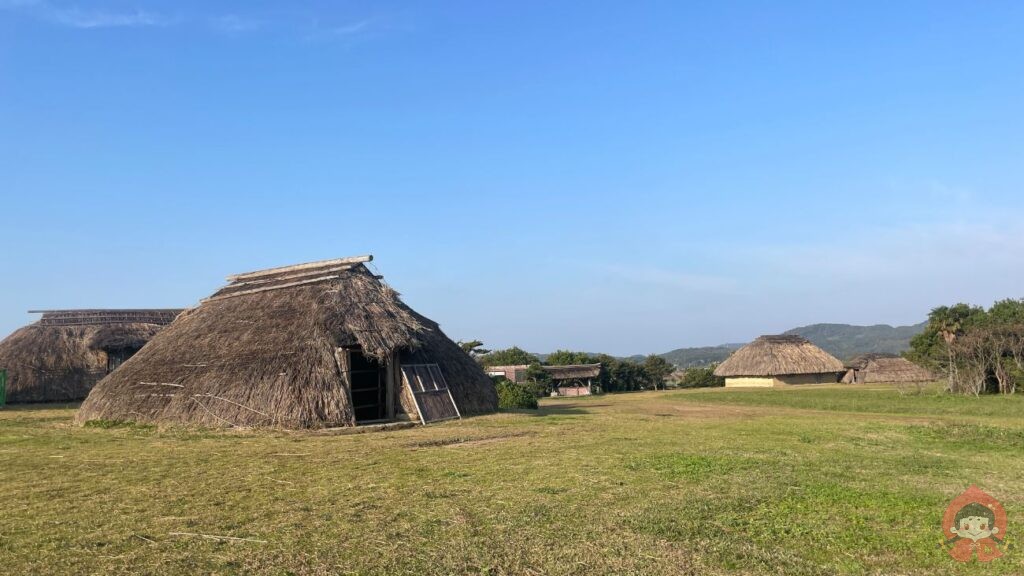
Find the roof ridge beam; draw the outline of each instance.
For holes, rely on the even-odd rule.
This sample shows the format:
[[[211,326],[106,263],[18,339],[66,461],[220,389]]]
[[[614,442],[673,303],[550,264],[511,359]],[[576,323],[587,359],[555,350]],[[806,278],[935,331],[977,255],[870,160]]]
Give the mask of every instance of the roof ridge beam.
[[[324,269],[322,268],[300,271],[293,274],[286,274],[269,278],[267,277],[255,279],[239,281],[234,281],[223,287],[220,290],[245,286],[252,286],[287,280],[294,280],[347,271],[352,269],[357,264],[345,264]]]
[[[249,272],[230,275],[226,278],[229,281],[246,280],[265,276],[310,269],[347,264],[357,264],[373,261],[373,255],[358,256],[318,261],[294,265],[278,267]]]

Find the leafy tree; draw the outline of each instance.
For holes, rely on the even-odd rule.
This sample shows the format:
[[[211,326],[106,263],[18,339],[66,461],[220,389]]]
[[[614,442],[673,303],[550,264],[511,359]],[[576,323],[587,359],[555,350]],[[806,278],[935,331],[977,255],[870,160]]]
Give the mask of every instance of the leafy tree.
[[[485,366],[530,365],[528,364],[539,363],[538,357],[523,350],[517,347],[514,347],[506,349],[493,351],[484,355],[479,358],[480,362]]]
[[[643,366],[648,381],[655,389],[664,388],[666,379],[675,371],[675,367],[662,357],[655,355],[648,355],[645,360]]]
[[[641,364],[626,360],[622,360],[617,362],[611,369],[611,373],[610,384],[613,391],[632,391],[645,389],[649,384],[648,375]]]
[[[498,395],[499,405],[499,409],[538,409],[537,395],[526,387],[511,382],[503,378],[496,381],[496,388]]]
[[[537,395],[548,395],[552,389],[552,382],[551,375],[543,368],[539,362],[532,362],[526,370],[525,375],[532,388]]]
[[[717,365],[713,365],[709,367],[687,369],[677,384],[678,387],[683,388],[722,387],[725,383],[725,378],[719,377],[714,375],[714,371]]]
[[[926,330],[911,341],[911,350],[905,354],[908,358],[947,373],[949,391],[975,395],[987,392],[1014,393],[1017,381],[1024,381],[1024,299],[1006,299],[994,303],[988,310],[964,303],[932,309]]]
[[[612,382],[612,372],[619,362],[616,358],[606,354],[597,354],[590,359],[591,363],[601,363],[601,370],[598,379],[598,384],[601,390],[605,392],[615,391]]]
[[[911,339],[911,350],[904,355],[910,359],[939,370],[947,371],[950,381],[956,380],[957,362],[955,356],[956,349],[952,345],[969,329],[985,323],[986,312],[983,308],[962,303],[951,306],[940,306],[930,311],[928,324],[923,332]]]
[[[566,350],[558,350],[547,356],[545,360],[545,364],[550,365],[557,366],[581,364],[588,364],[593,362],[594,360],[590,355],[584,352],[577,352]]]
[[[987,325],[999,325],[1003,326],[1012,325],[1024,325],[1024,299],[1007,299],[998,301],[991,306],[984,318],[983,323]]]
[[[490,353],[490,351],[482,348],[484,342],[477,340],[472,340],[470,341],[459,341],[458,344],[464,351],[472,357],[476,358]]]

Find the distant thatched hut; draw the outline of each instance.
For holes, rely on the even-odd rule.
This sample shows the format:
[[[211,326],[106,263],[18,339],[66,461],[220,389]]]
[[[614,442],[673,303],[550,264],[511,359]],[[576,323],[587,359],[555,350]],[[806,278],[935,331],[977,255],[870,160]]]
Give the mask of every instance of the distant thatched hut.
[[[600,378],[602,368],[600,363],[587,364],[552,366],[543,366],[544,370],[549,374],[554,384],[554,393],[560,396],[581,396],[593,394],[593,380]]]
[[[842,379],[842,383],[894,383],[927,382],[935,380],[935,376],[928,370],[904,358],[893,355],[877,354],[866,354],[857,357],[846,363],[846,372]]]
[[[496,388],[476,362],[442,332],[438,325],[405,306],[397,293],[366,268],[367,256],[310,263],[229,276],[230,283],[193,309],[187,310],[135,357],[97,385],[79,411],[77,421],[103,419],[216,426],[276,427],[293,429],[346,426],[404,418],[429,421],[497,410]]]
[[[559,365],[545,365],[540,367],[551,377],[555,396],[578,396],[591,395],[593,391],[593,381],[601,376],[601,363],[591,364]],[[529,365],[508,365],[506,366],[490,366],[486,368],[487,374],[491,376],[503,377],[514,383],[523,383],[528,381],[527,372]]]
[[[726,378],[725,387],[766,387],[795,384],[836,383],[844,368],[842,362],[802,337],[795,335],[771,335],[759,337],[753,342],[737,350],[714,370],[714,375]]]
[[[40,320],[16,331],[0,343],[0,367],[8,371],[7,402],[14,403],[74,401],[85,398],[94,385],[140,349],[164,326],[170,323],[181,310],[177,309],[108,310],[51,310],[30,312],[43,314]]]

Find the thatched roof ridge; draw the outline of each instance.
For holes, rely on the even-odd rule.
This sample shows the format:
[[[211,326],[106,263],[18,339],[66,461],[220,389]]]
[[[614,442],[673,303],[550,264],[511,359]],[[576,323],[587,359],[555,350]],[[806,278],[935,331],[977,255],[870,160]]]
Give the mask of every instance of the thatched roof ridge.
[[[935,376],[928,370],[902,357],[883,357],[871,360],[863,370],[863,382],[870,383],[926,382],[935,380]]]
[[[801,336],[793,335],[770,335],[759,337],[753,342],[737,350],[726,360],[715,369],[715,375],[722,377],[755,376],[769,376],[838,373],[843,371],[843,363]]]
[[[45,326],[83,325],[140,324],[166,325],[173,321],[176,316],[183,311],[179,309],[77,309],[55,310],[32,310],[28,312],[42,314],[38,324]]]
[[[845,362],[844,365],[846,368],[860,370],[864,369],[870,361],[882,358],[894,358],[899,357],[894,354],[884,353],[865,353],[857,356]]]
[[[553,380],[569,380],[576,379],[595,378],[600,376],[601,366],[600,362],[592,364],[568,365],[546,365],[541,367],[550,375]]]
[[[547,372],[551,376],[552,380],[565,380],[595,378],[600,376],[601,366],[600,362],[591,364],[565,365],[541,365],[540,368]],[[503,372],[506,378],[512,381],[517,381],[515,376],[529,369],[529,365],[523,364],[521,365],[511,365],[489,366],[484,369],[489,373]]]
[[[493,411],[498,403],[493,385],[473,359],[442,333],[438,325],[408,308],[394,291],[359,262],[339,265],[329,261],[229,277],[230,283],[195,308],[184,313],[145,348],[99,384],[80,409],[77,420],[106,419],[219,426],[229,425],[292,428],[306,428],[354,424],[354,417],[339,377],[334,351],[338,348],[359,346],[363,353],[384,361],[394,352],[410,355],[425,353],[441,367],[460,411],[465,414]],[[325,268],[345,268],[324,274]]]

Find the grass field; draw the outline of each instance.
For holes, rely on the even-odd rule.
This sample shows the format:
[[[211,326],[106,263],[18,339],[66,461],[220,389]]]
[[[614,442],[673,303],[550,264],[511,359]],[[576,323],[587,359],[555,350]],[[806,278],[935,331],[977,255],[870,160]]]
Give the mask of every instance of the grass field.
[[[1024,574],[1024,550],[1015,549],[1024,509],[1024,397],[960,398],[936,393],[904,398],[887,388],[825,387],[771,390],[711,390],[640,393],[544,401],[538,414],[500,414],[414,429],[344,436],[256,432],[161,430],[139,427],[81,428],[70,425],[74,407],[10,407],[0,410],[0,484],[4,496],[0,516],[0,572],[7,574],[234,574],[821,574]],[[1008,553],[987,566],[956,564],[941,547],[940,519],[948,502],[972,482],[1001,500],[1009,514]],[[234,537],[242,540],[209,539],[195,534]]]

